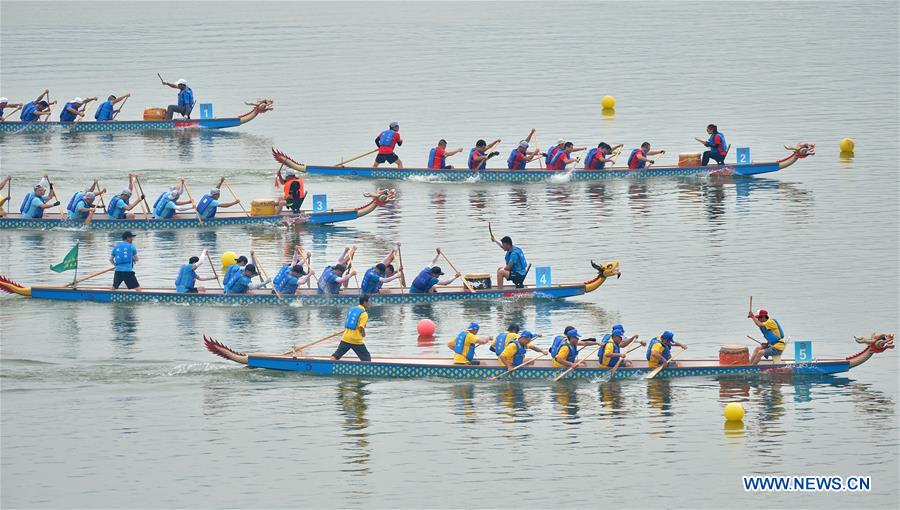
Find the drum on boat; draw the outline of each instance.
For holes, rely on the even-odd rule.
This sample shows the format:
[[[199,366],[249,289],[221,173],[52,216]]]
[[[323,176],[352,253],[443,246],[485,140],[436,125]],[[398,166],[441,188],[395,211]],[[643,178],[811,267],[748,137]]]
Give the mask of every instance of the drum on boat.
[[[166,116],[166,108],[145,108],[143,115],[143,120],[148,121],[152,121],[165,120]]]
[[[491,279],[491,275],[487,273],[471,273],[464,275],[464,278],[471,283],[473,288],[477,290],[486,289],[492,289]]]
[[[750,360],[749,354],[749,350],[747,346],[738,344],[729,344],[721,347],[719,353],[719,365],[748,365]]]
[[[251,203],[251,208],[250,212],[251,216],[274,216],[276,213],[276,200],[272,199],[254,199]]]
[[[678,167],[700,167],[702,159],[701,157],[701,153],[680,153],[678,159]]]

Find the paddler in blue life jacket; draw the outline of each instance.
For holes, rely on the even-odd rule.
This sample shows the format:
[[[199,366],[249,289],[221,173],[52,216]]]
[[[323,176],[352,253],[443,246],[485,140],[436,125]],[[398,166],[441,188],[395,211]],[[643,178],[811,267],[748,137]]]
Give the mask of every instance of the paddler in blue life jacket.
[[[506,329],[505,331],[499,334],[494,337],[494,342],[488,348],[498,356],[502,353],[508,343],[519,337],[520,327],[517,323],[511,323]]]
[[[529,145],[529,140],[522,140],[510,154],[507,161],[508,170],[524,170],[527,164],[541,155],[540,151],[536,149],[532,151],[528,151]]]
[[[760,309],[755,316],[751,311],[748,316],[759,329],[765,339],[764,344],[756,347],[750,361],[751,366],[759,363],[762,357],[770,358],[771,357],[780,356],[784,350],[786,342],[784,332],[779,322],[769,316],[766,310]]]
[[[0,97],[0,122],[5,121],[5,117],[4,112],[6,108],[11,108],[18,109],[23,107],[24,105],[20,103],[10,103],[6,97]],[[12,113],[8,114],[12,116]]]
[[[166,219],[173,218],[176,213],[181,213],[193,211],[191,199],[179,200],[184,189],[184,179],[182,178],[175,187],[170,188],[169,192],[163,192],[153,204],[153,213],[155,218]]]
[[[494,339],[489,336],[476,336],[480,328],[478,322],[471,322],[467,329],[457,334],[454,340],[449,341],[447,345],[454,353],[453,363],[467,365],[479,365],[480,361],[474,360],[475,351],[477,346],[486,344]]]
[[[432,148],[429,155],[427,168],[434,170],[451,169],[454,167],[446,164],[446,158],[457,154],[463,151],[462,146],[455,150],[449,151],[446,150],[447,143],[445,139],[441,139],[436,147]]]
[[[586,147],[575,148],[573,143],[566,141],[561,150],[557,150],[549,161],[546,169],[561,171],[566,170],[566,166],[571,163],[577,164],[580,160],[580,158],[572,158],[570,157],[573,152],[581,151],[586,149]]]
[[[139,260],[138,255],[138,249],[134,246],[133,241],[135,236],[131,231],[127,231],[122,234],[122,241],[118,243],[113,247],[109,260],[115,267],[113,282],[113,289],[118,289],[121,284],[125,283],[126,287],[131,290],[140,291],[140,286],[135,274],[134,265]]]
[[[342,254],[333,265],[326,266],[318,280],[318,294],[322,294],[335,295],[340,294],[341,288],[345,286],[353,276],[357,274],[353,268],[348,271],[349,262],[352,255],[356,251],[356,246],[352,246],[344,249]]]
[[[626,368],[632,367],[632,363],[625,359],[626,355],[622,350],[638,339],[639,335],[634,335],[627,339],[624,338],[624,326],[620,324],[615,324],[612,328],[611,333],[604,336],[600,341],[601,346],[598,352],[599,361],[601,367],[613,367],[620,363]]]
[[[601,170],[605,168],[606,163],[613,163],[615,159],[607,157],[610,155],[617,149],[623,147],[623,144],[619,144],[613,147],[605,142],[602,142],[595,148],[590,149],[586,155],[584,167],[587,170]]]
[[[197,204],[196,209],[200,216],[204,219],[209,219],[214,218],[219,207],[225,208],[240,204],[239,198],[228,202],[219,202],[220,194],[220,188],[211,188],[208,193],[203,195]]]
[[[117,97],[114,95],[110,95],[107,100],[99,105],[94,117],[97,122],[105,122],[112,121],[115,115],[120,112],[121,108],[117,111],[114,106],[130,97],[130,93],[125,94],[125,95]]]
[[[366,329],[368,318],[367,308],[370,300],[368,296],[361,296],[359,299],[359,305],[351,308],[347,313],[344,324],[344,331],[340,342],[335,352],[332,354],[331,359],[336,361],[341,359],[348,351],[352,349],[360,361],[367,362],[371,361],[371,356],[365,344]]]
[[[395,271],[393,264],[395,250],[392,250],[382,261],[366,271],[360,283],[360,293],[368,295],[376,294],[380,293],[383,285],[395,280],[400,277],[403,270],[402,265],[399,271]],[[400,244],[399,242],[395,244],[399,248]]]
[[[45,89],[35,100],[24,104],[20,114],[20,120],[27,123],[36,122],[43,116],[48,116],[51,112],[49,108],[50,104],[45,99],[49,94],[49,90]]]
[[[84,117],[84,107],[91,102],[97,100],[97,97],[92,97],[84,99],[77,97],[68,102],[67,102],[61,110],[59,118],[60,122],[71,122],[76,120],[76,119]]]
[[[581,342],[579,332],[573,326],[567,326],[564,330],[563,335],[556,336],[548,352],[552,357],[552,364],[554,368],[570,367],[574,367],[577,357],[579,345],[594,345],[595,343],[591,338]]]
[[[649,156],[665,154],[665,150],[650,150],[651,146],[649,142],[643,142],[640,148],[633,149],[628,159],[627,163],[629,169],[641,169],[646,167],[655,163],[655,161],[648,158]]]
[[[69,208],[67,208],[69,220],[86,220],[90,214],[95,211],[97,206],[94,202],[97,195],[91,191],[87,191],[83,193],[76,193],[70,201]]]
[[[662,363],[666,362],[670,366],[677,366],[676,362],[669,362],[672,356],[671,351],[671,346],[677,346],[683,349],[687,349],[687,345],[674,341],[674,334],[667,330],[658,337],[653,338],[647,345],[646,357],[649,368],[656,368]]]
[[[543,155],[545,159],[545,164],[549,169],[551,161],[556,154],[564,148],[566,141],[561,139],[560,138],[555,145],[550,147]]]
[[[514,283],[516,288],[523,288],[528,266],[524,253],[521,248],[514,246],[512,240],[509,236],[505,236],[498,241],[491,231],[491,241],[498,245],[505,253],[505,266],[498,268],[497,273],[497,288],[502,290],[504,280],[508,280]]]
[[[223,264],[222,269],[223,273],[222,284],[223,288],[227,288],[229,284],[239,277],[243,272],[243,268],[248,264],[248,260],[246,256],[240,256],[232,260],[231,264],[225,265]]]
[[[500,154],[498,151],[493,151],[491,150],[502,141],[499,138],[487,145],[486,140],[480,139],[476,141],[476,146],[470,150],[468,161],[468,168],[472,170],[482,170],[486,168],[488,160]]]
[[[714,160],[718,165],[723,165],[727,154],[727,143],[723,134],[719,132],[715,124],[708,124],[707,129],[710,138],[706,141],[698,138],[694,138],[709,149],[702,154],[702,165],[707,166],[710,159]]]
[[[228,284],[224,286],[224,294],[246,294],[250,290],[254,290],[263,287],[269,283],[268,279],[263,279],[256,283],[252,283],[252,278],[259,275],[255,265],[253,264],[246,264],[243,268],[242,272]]]
[[[296,294],[299,287],[306,284],[309,280],[315,271],[304,269],[305,261],[302,248],[296,247],[290,264],[283,264],[276,275],[273,279],[273,287],[280,294]]]
[[[378,154],[373,164],[373,168],[378,167],[379,164],[384,163],[392,164],[396,163],[397,168],[403,169],[403,163],[395,153],[395,146],[402,146],[403,142],[399,134],[399,123],[395,121],[389,123],[389,128],[381,132],[375,139]]]
[[[498,356],[498,361],[510,370],[524,363],[526,351],[529,349],[546,355],[549,354],[549,350],[533,345],[533,340],[538,336],[528,330],[524,330],[513,339],[508,340],[505,346]]]
[[[189,258],[188,263],[181,266],[179,273],[175,281],[176,291],[180,293],[197,293],[205,290],[202,288],[197,288],[195,284],[196,280],[203,281],[215,280],[216,276],[201,277],[196,272],[204,263],[208,259],[207,251],[205,248],[199,256],[193,256]]]
[[[428,266],[425,266],[416,277],[409,288],[409,293],[433,293],[437,292],[436,285],[445,286],[450,284],[462,275],[458,272],[451,278],[441,280],[437,277],[444,275],[440,267],[436,265],[438,259],[442,253],[440,248],[436,249],[437,254]]]
[[[134,202],[130,202],[133,192],[134,182],[129,173],[129,185],[128,189],[124,189],[118,194],[113,196],[109,201],[106,207],[106,211],[109,218],[114,219],[134,219],[135,215],[130,211],[139,205],[141,201],[145,199],[145,195],[140,195]]]
[[[163,81],[163,85],[165,85],[179,90],[177,105],[170,105],[167,107],[166,120],[172,120],[174,113],[178,113],[189,119],[195,102],[192,89],[189,87],[185,79],[179,79],[175,84]]]
[[[22,218],[38,219],[43,217],[44,210],[53,207],[60,205],[60,201],[50,202],[56,197],[54,188],[45,183],[48,181],[46,175],[34,188],[32,192],[27,193],[20,207]],[[51,193],[46,193],[49,187]]]

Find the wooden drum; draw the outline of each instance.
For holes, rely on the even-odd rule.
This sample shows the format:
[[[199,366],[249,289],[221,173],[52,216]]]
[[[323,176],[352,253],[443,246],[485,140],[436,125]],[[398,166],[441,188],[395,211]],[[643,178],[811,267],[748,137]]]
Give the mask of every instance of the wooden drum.
[[[251,203],[251,210],[250,212],[251,216],[272,216],[276,215],[276,200],[272,199],[254,199]]]
[[[749,364],[750,359],[749,354],[749,350],[747,346],[738,344],[729,344],[721,347],[719,353],[719,359],[720,365],[744,365]]]
[[[144,110],[143,119],[146,120],[165,120],[167,110],[164,108],[147,108]]]
[[[464,275],[465,279],[471,283],[474,289],[479,290],[485,289],[489,289],[492,287],[491,280],[491,275],[487,273],[472,273]]]
[[[678,160],[678,167],[700,167],[702,159],[701,153],[680,153]]]

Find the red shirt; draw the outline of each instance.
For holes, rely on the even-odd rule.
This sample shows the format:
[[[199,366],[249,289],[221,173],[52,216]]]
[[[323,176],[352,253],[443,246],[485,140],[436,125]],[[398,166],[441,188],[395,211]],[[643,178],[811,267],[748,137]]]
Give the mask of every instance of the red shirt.
[[[432,165],[429,169],[442,169],[445,161],[445,149],[439,146],[434,148],[435,150]]]
[[[394,132],[393,136],[390,143],[385,145],[385,144],[380,145],[378,149],[378,154],[390,154],[394,152],[394,148],[397,143],[401,141],[400,136],[398,132]]]

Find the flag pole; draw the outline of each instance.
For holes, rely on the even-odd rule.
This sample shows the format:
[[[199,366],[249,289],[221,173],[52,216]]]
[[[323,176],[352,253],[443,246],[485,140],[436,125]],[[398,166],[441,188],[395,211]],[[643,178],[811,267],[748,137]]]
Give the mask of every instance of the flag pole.
[[[77,277],[78,261],[78,253],[76,250],[76,255],[75,268],[72,286],[74,290],[77,281]],[[79,243],[77,240],[76,244],[76,248],[78,247]]]

